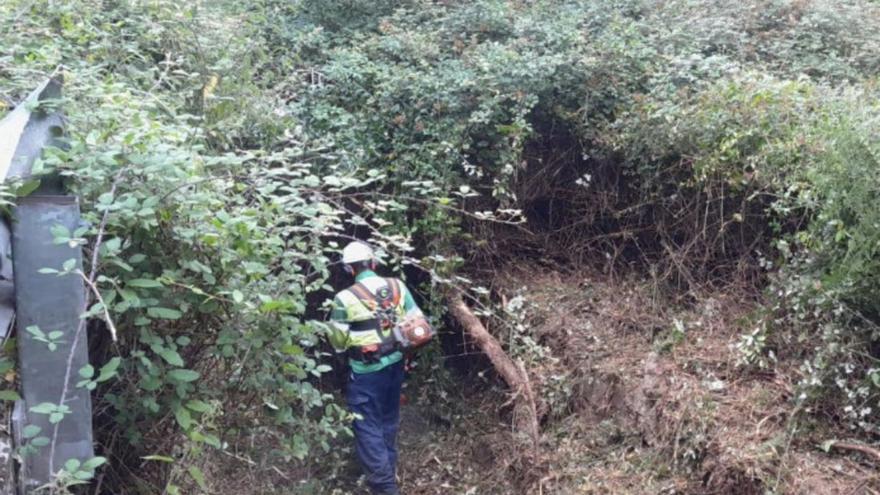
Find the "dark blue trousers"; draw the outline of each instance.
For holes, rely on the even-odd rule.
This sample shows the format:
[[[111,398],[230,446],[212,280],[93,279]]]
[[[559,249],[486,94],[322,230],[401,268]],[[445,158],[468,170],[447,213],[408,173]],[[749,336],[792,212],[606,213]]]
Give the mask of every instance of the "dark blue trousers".
[[[399,412],[401,386],[404,374],[404,365],[402,361],[375,372],[362,374],[352,373],[347,392],[347,401],[351,412],[358,414],[361,418],[354,421],[353,425],[357,455],[365,471],[368,484],[375,494],[399,495],[399,490],[396,482],[397,446],[397,435],[400,417]]]

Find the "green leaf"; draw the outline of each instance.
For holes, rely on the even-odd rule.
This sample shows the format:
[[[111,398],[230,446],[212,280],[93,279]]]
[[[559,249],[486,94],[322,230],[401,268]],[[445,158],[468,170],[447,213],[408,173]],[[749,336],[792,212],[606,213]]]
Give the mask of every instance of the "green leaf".
[[[14,401],[21,400],[20,396],[17,391],[11,390],[4,390],[0,392],[0,401]]]
[[[86,481],[90,480],[95,474],[91,471],[80,470],[73,473],[73,477],[80,481],[84,483]]]
[[[168,375],[171,379],[180,382],[191,382],[196,380],[201,376],[196,372],[191,370],[185,369],[176,369],[169,372]]]
[[[820,449],[827,453],[830,452],[830,451],[833,446],[837,441],[836,439],[830,439],[821,443],[819,446]]]
[[[180,318],[183,315],[180,311],[173,309],[162,307],[151,307],[147,309],[147,314],[151,317],[155,318],[175,320]]]
[[[134,302],[139,301],[139,298],[135,292],[128,289],[120,289],[119,292],[120,296],[126,301],[130,302]]]
[[[260,306],[260,311],[264,313],[274,312],[276,311],[280,312],[287,311],[293,308],[293,304],[289,301],[283,300],[272,300],[267,302],[266,302]]]
[[[209,411],[211,409],[210,405],[200,400],[191,400],[186,403],[186,407],[191,410],[202,413]]]
[[[143,288],[156,288],[163,287],[162,283],[156,280],[150,279],[138,278],[140,279],[133,279],[128,281],[127,284],[129,286]]]
[[[139,383],[141,388],[147,391],[155,391],[161,387],[162,383],[158,378],[150,376],[146,376],[141,379]]]
[[[92,365],[91,364],[87,364],[79,370],[79,374],[82,378],[91,379],[94,374],[94,369]]]
[[[30,408],[30,411],[39,414],[49,414],[57,410],[58,408],[56,404],[48,402],[44,402]]]
[[[184,363],[180,355],[176,351],[166,348],[161,348],[159,353],[162,358],[171,365],[178,367],[183,367]]]
[[[191,477],[195,480],[199,487],[203,490],[207,490],[207,486],[205,481],[205,477],[202,471],[198,467],[194,466],[188,467],[188,471]]]
[[[171,463],[175,461],[172,457],[159,455],[148,455],[146,456],[142,456],[141,458],[148,461],[153,461]]]
[[[189,430],[192,424],[191,414],[186,408],[179,406],[174,409],[174,414],[177,421],[184,430]]]
[[[38,176],[44,174],[46,170],[45,163],[42,157],[38,157],[34,162],[31,168],[31,172],[32,176]]]
[[[54,412],[50,414],[49,415],[49,422],[52,424],[56,424],[60,422],[64,419],[65,414],[62,412]]]
[[[86,461],[81,467],[81,469],[89,471],[94,471],[98,467],[106,463],[107,459],[101,456],[96,456]]]
[[[294,344],[285,344],[280,349],[282,353],[287,355],[294,356],[303,355],[304,352],[301,346]]]
[[[233,300],[237,303],[241,303],[244,299],[244,296],[241,291],[235,289],[232,293]]]
[[[130,265],[126,263],[121,260],[115,258],[108,260],[112,263],[118,266],[124,270],[130,272],[134,270],[134,268]]]
[[[39,434],[42,430],[41,426],[33,425],[26,425],[22,430],[22,436],[27,439],[32,438]]]
[[[50,440],[48,437],[42,436],[41,437],[37,437],[33,439],[29,442],[29,444],[34,446],[35,447],[44,447],[50,444]]]
[[[94,381],[101,382],[107,381],[115,375],[117,370],[122,360],[118,357],[114,357],[104,365],[101,369],[98,376]]]
[[[35,325],[31,325],[26,327],[26,331],[36,337],[41,338],[45,338],[45,334],[41,331],[39,327]]]
[[[16,196],[21,197],[27,196],[39,188],[40,184],[40,180],[35,179],[33,180],[29,180],[25,182],[18,187],[15,192]]]
[[[81,463],[78,459],[73,458],[66,461],[64,465],[64,469],[69,473],[73,473],[79,470]]]
[[[70,237],[70,233],[69,229],[65,226],[60,224],[56,224],[50,227],[50,232],[53,236],[55,243],[63,243],[67,242]]]
[[[210,434],[204,434],[202,440],[205,443],[215,448],[219,449],[222,447],[221,443],[219,439],[216,435]]]

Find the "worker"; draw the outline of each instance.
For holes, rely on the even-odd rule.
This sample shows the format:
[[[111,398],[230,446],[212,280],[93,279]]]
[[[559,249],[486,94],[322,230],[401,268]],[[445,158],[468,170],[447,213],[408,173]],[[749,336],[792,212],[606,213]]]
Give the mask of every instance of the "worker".
[[[382,278],[375,273],[377,260],[372,249],[365,243],[357,241],[348,244],[342,251],[342,261],[345,271],[354,278],[355,284],[339,292],[334,299],[331,312],[332,329],[330,340],[336,350],[347,352],[351,371],[346,397],[349,410],[357,415],[353,425],[356,453],[366,475],[366,481],[374,494],[391,495],[400,494],[395,474],[398,456],[397,441],[401,388],[404,376],[404,356],[395,330],[404,319],[415,317],[424,322],[423,315],[405,284],[395,278]]]

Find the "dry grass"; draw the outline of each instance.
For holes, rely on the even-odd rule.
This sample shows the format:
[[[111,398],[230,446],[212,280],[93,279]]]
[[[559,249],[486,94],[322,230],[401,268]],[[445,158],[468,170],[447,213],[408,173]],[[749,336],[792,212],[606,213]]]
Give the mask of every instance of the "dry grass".
[[[540,382],[548,373],[563,374],[572,387],[567,407],[551,409],[545,428],[547,473],[537,486],[546,493],[624,493],[757,494],[869,493],[880,490],[880,478],[853,458],[828,456],[815,447],[822,433],[792,435],[792,397],[798,363],[781,363],[774,369],[758,373],[738,366],[735,345],[759,305],[753,293],[732,288],[690,295],[691,305],[676,304],[658,297],[659,291],[648,282],[636,280],[611,281],[602,277],[519,270],[500,272],[494,287],[519,287],[525,284],[533,312],[534,332],[539,342],[551,348],[559,361],[551,369],[530,370]]]

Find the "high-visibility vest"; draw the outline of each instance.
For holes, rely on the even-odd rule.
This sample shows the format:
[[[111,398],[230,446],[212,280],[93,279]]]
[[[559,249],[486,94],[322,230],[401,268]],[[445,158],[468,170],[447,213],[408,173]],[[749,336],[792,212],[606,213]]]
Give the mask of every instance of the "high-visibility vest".
[[[393,330],[398,321],[402,321],[405,314],[405,306],[401,291],[400,282],[393,278],[370,277],[353,285],[337,294],[337,298],[342,302],[346,315],[346,320],[348,324],[349,344],[353,347],[362,347],[376,344],[386,346],[393,344],[395,340]]]

